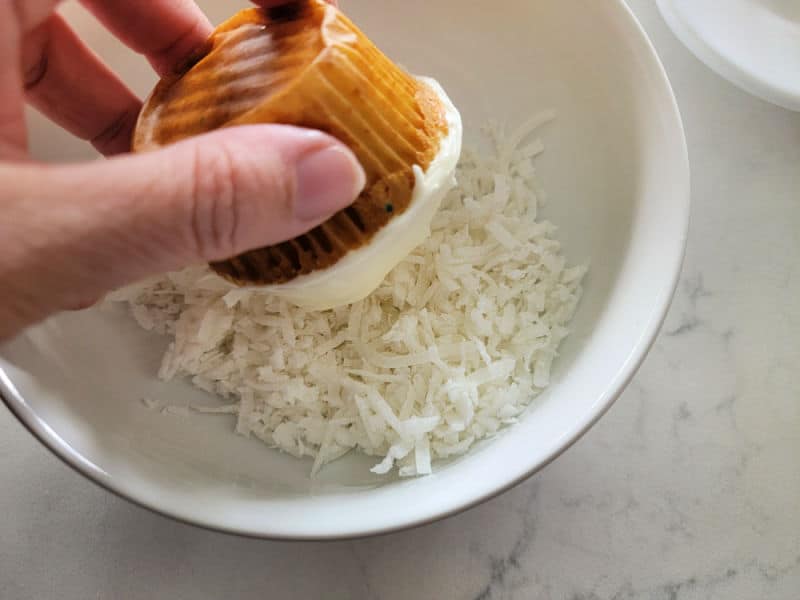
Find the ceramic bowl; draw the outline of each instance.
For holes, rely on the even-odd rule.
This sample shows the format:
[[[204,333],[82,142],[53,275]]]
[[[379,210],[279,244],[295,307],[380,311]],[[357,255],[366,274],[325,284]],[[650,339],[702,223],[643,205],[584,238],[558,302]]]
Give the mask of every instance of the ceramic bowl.
[[[684,133],[670,84],[647,36],[622,0],[505,0],[501,10],[486,3],[449,0],[345,0],[344,8],[386,52],[412,71],[437,77],[463,112],[468,140],[491,118],[515,124],[544,109],[557,109],[558,119],[541,133],[548,149],[537,165],[550,199],[544,215],[560,226],[559,236],[572,262],[592,261],[584,296],[570,336],[555,365],[553,383],[517,424],[459,459],[436,465],[434,476],[408,480],[376,477],[368,471],[375,460],[351,454],[310,479],[310,462],[292,458],[235,435],[229,418],[165,415],[142,406],[143,396],[183,405],[203,395],[184,383],[161,384],[155,377],[167,340],[141,331],[125,313],[96,310],[59,316],[21,336],[0,350],[0,392],[11,410],[50,449],[90,479],[132,501],[184,521],[229,532],[274,538],[327,539],[375,534],[429,522],[479,503],[518,483],[557,457],[594,424],[629,382],[655,338],[674,292],[682,261],[689,217],[689,173]],[[219,18],[226,2],[205,2]]]
[[[681,41],[699,59],[718,74],[744,90],[764,100],[793,111],[800,111],[800,3],[795,0],[728,0],[724,4],[724,13],[720,10],[722,6],[718,0],[657,0],[658,6],[667,24]]]

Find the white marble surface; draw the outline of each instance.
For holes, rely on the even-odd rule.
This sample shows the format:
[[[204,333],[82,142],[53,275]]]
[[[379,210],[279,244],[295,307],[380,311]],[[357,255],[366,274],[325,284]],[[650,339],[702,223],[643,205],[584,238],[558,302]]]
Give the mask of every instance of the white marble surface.
[[[744,95],[708,71],[677,43],[657,15],[653,0],[630,0],[663,57],[676,89],[687,126],[694,173],[693,221],[683,282],[663,334],[637,378],[608,415],[582,440],[549,468],[512,492],[467,513],[422,529],[371,540],[321,544],[274,543],[228,537],[178,524],[132,506],[85,482],[42,449],[3,409],[0,418],[0,599],[142,599],[263,598],[515,600],[519,599],[616,600],[800,599],[800,377],[796,370],[800,354],[800,117]]]

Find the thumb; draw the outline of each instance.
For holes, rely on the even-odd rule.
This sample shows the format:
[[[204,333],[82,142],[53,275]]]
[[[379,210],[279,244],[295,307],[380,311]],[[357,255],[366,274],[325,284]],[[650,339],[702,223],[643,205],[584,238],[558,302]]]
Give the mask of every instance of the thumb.
[[[120,222],[130,234],[131,245],[159,241],[165,251],[153,256],[152,271],[184,266],[187,261],[207,261],[222,260],[252,249],[285,241],[310,230],[353,202],[365,185],[365,175],[354,155],[337,140],[321,132],[286,126],[249,126],[223,130],[187,141],[153,153],[109,161],[103,167],[86,169],[84,174],[92,178],[91,195],[87,207],[103,219],[95,225],[103,229],[109,204],[121,212]]]
[[[365,185],[365,174],[352,152],[327,134],[286,126],[248,126],[221,130],[153,152],[80,166],[32,168],[45,172],[29,176],[23,196],[37,201],[24,203],[35,210],[50,234],[43,250],[49,254],[49,271],[58,264],[61,274],[73,278],[64,285],[99,294],[144,277],[200,262],[223,260],[252,249],[285,241],[308,231],[353,202]]]

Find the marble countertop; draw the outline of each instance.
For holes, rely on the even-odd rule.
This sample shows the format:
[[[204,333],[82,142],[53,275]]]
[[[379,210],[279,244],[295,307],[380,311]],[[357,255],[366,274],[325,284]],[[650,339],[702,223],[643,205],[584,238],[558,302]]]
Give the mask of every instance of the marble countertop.
[[[87,483],[44,450],[4,409],[0,416],[0,599],[136,599],[265,598],[514,600],[518,599],[615,600],[800,599],[800,374],[800,133],[800,114],[787,112],[745,95],[707,70],[676,41],[659,17],[653,0],[630,0],[664,60],[678,95],[688,134],[694,177],[693,221],[684,276],[663,333],[634,382],[604,419],[560,459],[520,487],[467,513],[421,529],[370,540],[323,544],[275,543],[224,536],[179,524],[137,508]]]

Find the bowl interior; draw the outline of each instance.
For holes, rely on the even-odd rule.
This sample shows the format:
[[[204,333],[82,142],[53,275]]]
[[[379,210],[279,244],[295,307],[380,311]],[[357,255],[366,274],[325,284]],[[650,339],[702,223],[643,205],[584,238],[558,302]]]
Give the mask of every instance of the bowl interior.
[[[258,442],[235,437],[231,418],[159,414],[144,407],[141,397],[182,405],[205,396],[184,383],[159,383],[154,376],[167,341],[141,331],[123,312],[93,310],[54,318],[1,349],[0,386],[16,413],[50,446],[96,480],[145,505],[194,522],[233,531],[278,537],[328,537],[373,533],[422,522],[472,504],[513,483],[550,460],[587,429],[617,395],[646,352],[665,313],[680,268],[688,217],[688,171],[682,130],[669,85],[645,36],[622,1],[510,0],[494,11],[485,3],[444,0],[383,0],[346,0],[343,5],[384,50],[414,72],[437,77],[463,112],[468,140],[491,118],[514,125],[542,109],[556,108],[559,118],[541,132],[548,150],[538,164],[550,200],[544,214],[558,225],[566,253],[573,262],[592,261],[585,295],[568,342],[556,364],[553,384],[518,425],[458,460],[439,466],[434,476],[407,481],[370,475],[371,459],[350,455],[310,480],[310,463],[281,455]],[[82,152],[73,141],[56,153],[42,141],[57,135],[52,127],[38,126],[32,133],[43,153],[63,157]],[[203,3],[217,19],[228,15],[231,2]],[[140,76],[134,86],[145,87],[151,83]]]

